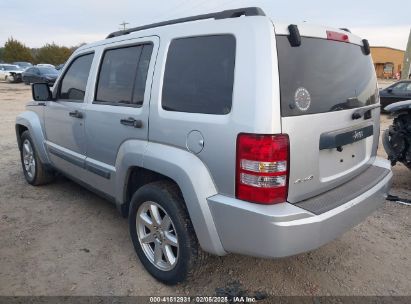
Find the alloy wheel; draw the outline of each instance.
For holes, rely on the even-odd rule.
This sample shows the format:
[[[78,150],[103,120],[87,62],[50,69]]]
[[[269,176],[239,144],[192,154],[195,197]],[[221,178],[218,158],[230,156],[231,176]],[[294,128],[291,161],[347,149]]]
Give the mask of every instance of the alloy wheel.
[[[34,152],[31,142],[27,139],[23,141],[22,151],[24,168],[27,174],[30,179],[34,178],[35,174],[36,166]]]
[[[173,269],[177,263],[179,256],[179,246],[177,233],[174,225],[170,217],[164,209],[157,203],[150,201],[145,201],[139,208],[137,212],[136,222],[137,234],[141,247],[147,258],[154,266],[163,271],[169,271]]]

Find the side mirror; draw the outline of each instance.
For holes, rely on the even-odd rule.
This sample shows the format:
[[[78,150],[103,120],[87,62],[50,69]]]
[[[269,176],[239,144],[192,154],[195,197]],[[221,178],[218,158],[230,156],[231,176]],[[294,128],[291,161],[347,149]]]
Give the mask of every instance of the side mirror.
[[[392,93],[393,89],[392,88],[388,88],[387,91],[388,93]]]
[[[52,100],[52,95],[49,87],[47,83],[34,83],[32,86],[32,95],[34,100],[37,101],[48,101]]]

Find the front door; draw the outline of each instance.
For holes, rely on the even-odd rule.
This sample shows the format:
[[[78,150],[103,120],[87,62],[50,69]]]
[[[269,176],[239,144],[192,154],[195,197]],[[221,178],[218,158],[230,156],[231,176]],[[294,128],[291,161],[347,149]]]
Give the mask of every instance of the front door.
[[[158,37],[147,38],[128,41],[124,46],[124,42],[114,43],[103,47],[100,51],[100,65],[96,80],[92,103],[88,104],[86,112],[86,132],[87,151],[86,166],[89,172],[89,178],[92,182],[94,187],[103,192],[109,193],[113,191],[115,167],[118,152],[123,145],[127,145],[130,141],[134,144],[144,147],[148,137],[148,125],[150,90],[154,65],[155,54],[158,47]]]
[[[90,54],[81,55],[72,60],[65,72],[63,76],[55,87],[55,100],[47,102],[45,109],[45,121],[46,145],[52,162],[55,167],[72,176],[81,178],[83,172],[86,150],[84,124],[85,112],[84,114],[86,91],[87,85],[94,54]]]

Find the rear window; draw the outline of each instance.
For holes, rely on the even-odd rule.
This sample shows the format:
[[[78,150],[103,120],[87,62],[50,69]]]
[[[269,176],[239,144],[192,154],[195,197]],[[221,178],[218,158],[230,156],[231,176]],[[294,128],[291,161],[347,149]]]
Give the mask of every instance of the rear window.
[[[151,44],[140,45],[106,50],[102,62],[99,74],[97,86],[95,103],[102,104],[128,106],[135,106],[139,107],[143,105],[145,87],[150,59],[153,48]]]
[[[214,36],[207,36],[184,38],[173,40],[170,45],[165,70],[162,97],[162,106],[164,110],[194,113],[215,114],[226,114],[230,112],[232,104],[233,83],[234,79],[235,50],[236,44],[234,36],[230,35],[218,35]]]
[[[282,116],[293,116],[343,110],[357,108],[376,103],[376,79],[371,56],[364,55],[360,46],[352,44],[316,38],[303,37],[300,47],[291,47],[287,36],[276,36],[277,44],[281,97],[281,108]]]

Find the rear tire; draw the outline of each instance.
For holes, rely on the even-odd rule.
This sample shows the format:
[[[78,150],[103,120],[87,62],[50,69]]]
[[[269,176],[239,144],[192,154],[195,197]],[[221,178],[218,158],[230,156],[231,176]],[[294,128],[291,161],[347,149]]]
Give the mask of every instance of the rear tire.
[[[183,199],[177,186],[173,183],[166,181],[160,181],[144,185],[140,189],[136,191],[131,200],[129,212],[129,225],[130,235],[136,252],[141,262],[148,272],[159,281],[169,285],[173,285],[186,280],[193,275],[196,271],[200,269],[200,262],[204,261],[205,254],[200,248],[190,219],[187,212]]]
[[[30,135],[29,131],[24,131],[21,136],[21,145],[20,153],[22,166],[25,178],[28,183],[32,185],[40,185],[44,184],[49,183],[54,179],[54,172],[50,171],[41,161],[39,157]]]

